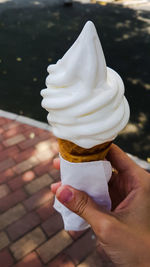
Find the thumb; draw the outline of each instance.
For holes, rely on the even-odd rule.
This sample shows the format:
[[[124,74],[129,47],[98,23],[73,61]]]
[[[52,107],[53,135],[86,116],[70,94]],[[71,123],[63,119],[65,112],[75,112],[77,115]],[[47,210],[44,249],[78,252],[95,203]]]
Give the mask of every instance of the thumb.
[[[56,194],[57,199],[65,206],[72,211],[84,219],[90,224],[94,231],[99,237],[101,240],[105,242],[106,236],[108,234],[108,238],[110,237],[107,232],[114,230],[114,226],[117,226],[117,219],[104,211],[88,196],[85,192],[77,190],[70,186],[66,185],[62,185],[57,189]]]

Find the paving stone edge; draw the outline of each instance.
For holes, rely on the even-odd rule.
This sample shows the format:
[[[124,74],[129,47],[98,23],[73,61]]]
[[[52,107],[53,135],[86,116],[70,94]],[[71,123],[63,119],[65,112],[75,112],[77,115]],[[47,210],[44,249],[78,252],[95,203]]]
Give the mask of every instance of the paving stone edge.
[[[52,128],[48,123],[44,123],[30,118],[24,116],[9,112],[2,110],[0,110],[0,117],[3,117],[14,120],[18,122],[30,125],[34,127],[40,128],[46,130],[51,131],[52,129]]]

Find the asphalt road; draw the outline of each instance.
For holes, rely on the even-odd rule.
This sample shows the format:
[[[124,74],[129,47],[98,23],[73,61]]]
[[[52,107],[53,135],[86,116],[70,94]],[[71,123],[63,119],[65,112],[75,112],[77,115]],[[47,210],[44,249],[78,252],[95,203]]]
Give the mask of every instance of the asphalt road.
[[[24,115],[42,121],[46,121],[46,113],[40,106],[41,101],[40,90],[45,87],[45,78],[47,74],[46,70],[48,65],[55,62],[62,57],[65,52],[76,39],[85,22],[90,19],[95,23],[103,48],[106,58],[107,65],[117,71],[123,79],[126,90],[126,96],[129,102],[131,110],[130,121],[125,131],[115,141],[126,151],[145,159],[150,158],[150,80],[149,76],[150,62],[150,11],[127,8],[117,5],[113,5],[83,4],[79,2],[74,3],[73,7],[64,7],[61,0],[28,0],[24,1],[20,0],[0,0],[0,109]]]

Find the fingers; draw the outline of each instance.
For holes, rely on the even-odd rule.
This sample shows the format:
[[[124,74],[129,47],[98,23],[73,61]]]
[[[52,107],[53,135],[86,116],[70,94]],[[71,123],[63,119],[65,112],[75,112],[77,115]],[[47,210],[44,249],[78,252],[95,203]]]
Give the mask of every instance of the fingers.
[[[51,184],[51,191],[54,193],[52,194],[56,194],[57,189],[61,186],[61,182],[56,182],[58,183]]]
[[[69,209],[87,221],[92,227],[95,232],[99,237],[101,240],[104,239],[104,230],[106,229],[106,225],[110,225],[114,220],[118,221],[115,218],[105,212],[101,211],[99,207],[99,206],[95,204],[95,203],[85,192],[79,191],[70,186],[66,185],[63,185],[58,188],[56,192],[56,196],[59,201]]]
[[[127,170],[129,171],[131,169],[135,168],[137,166],[136,163],[131,160],[124,151],[120,149],[117,145],[113,144],[112,144],[109,151],[107,156],[107,160],[109,160],[114,168],[116,168],[118,171],[123,172]]]
[[[57,190],[61,185],[61,182],[59,182],[51,184],[51,190],[55,195]],[[53,161],[53,167],[57,169],[60,169],[60,159],[59,158],[55,158]]]
[[[60,168],[60,159],[59,158],[55,158],[53,161],[53,167],[59,170]]]

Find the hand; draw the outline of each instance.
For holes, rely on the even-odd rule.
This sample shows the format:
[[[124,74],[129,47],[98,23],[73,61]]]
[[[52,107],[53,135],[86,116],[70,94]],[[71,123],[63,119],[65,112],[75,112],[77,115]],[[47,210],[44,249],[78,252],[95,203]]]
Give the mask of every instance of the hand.
[[[135,266],[148,267],[150,263],[150,183],[150,174],[148,173],[133,162],[119,147],[113,144],[110,149],[107,158],[111,163],[115,170],[109,183],[109,189],[113,208],[111,212],[104,211],[102,207],[100,207],[85,193],[77,190],[67,185],[63,186],[59,183],[52,185],[52,190],[60,202],[64,204],[68,208],[86,220],[91,226],[98,237],[100,244],[113,263],[117,266],[133,267]],[[54,162],[54,167],[59,168],[59,161],[57,158]]]

